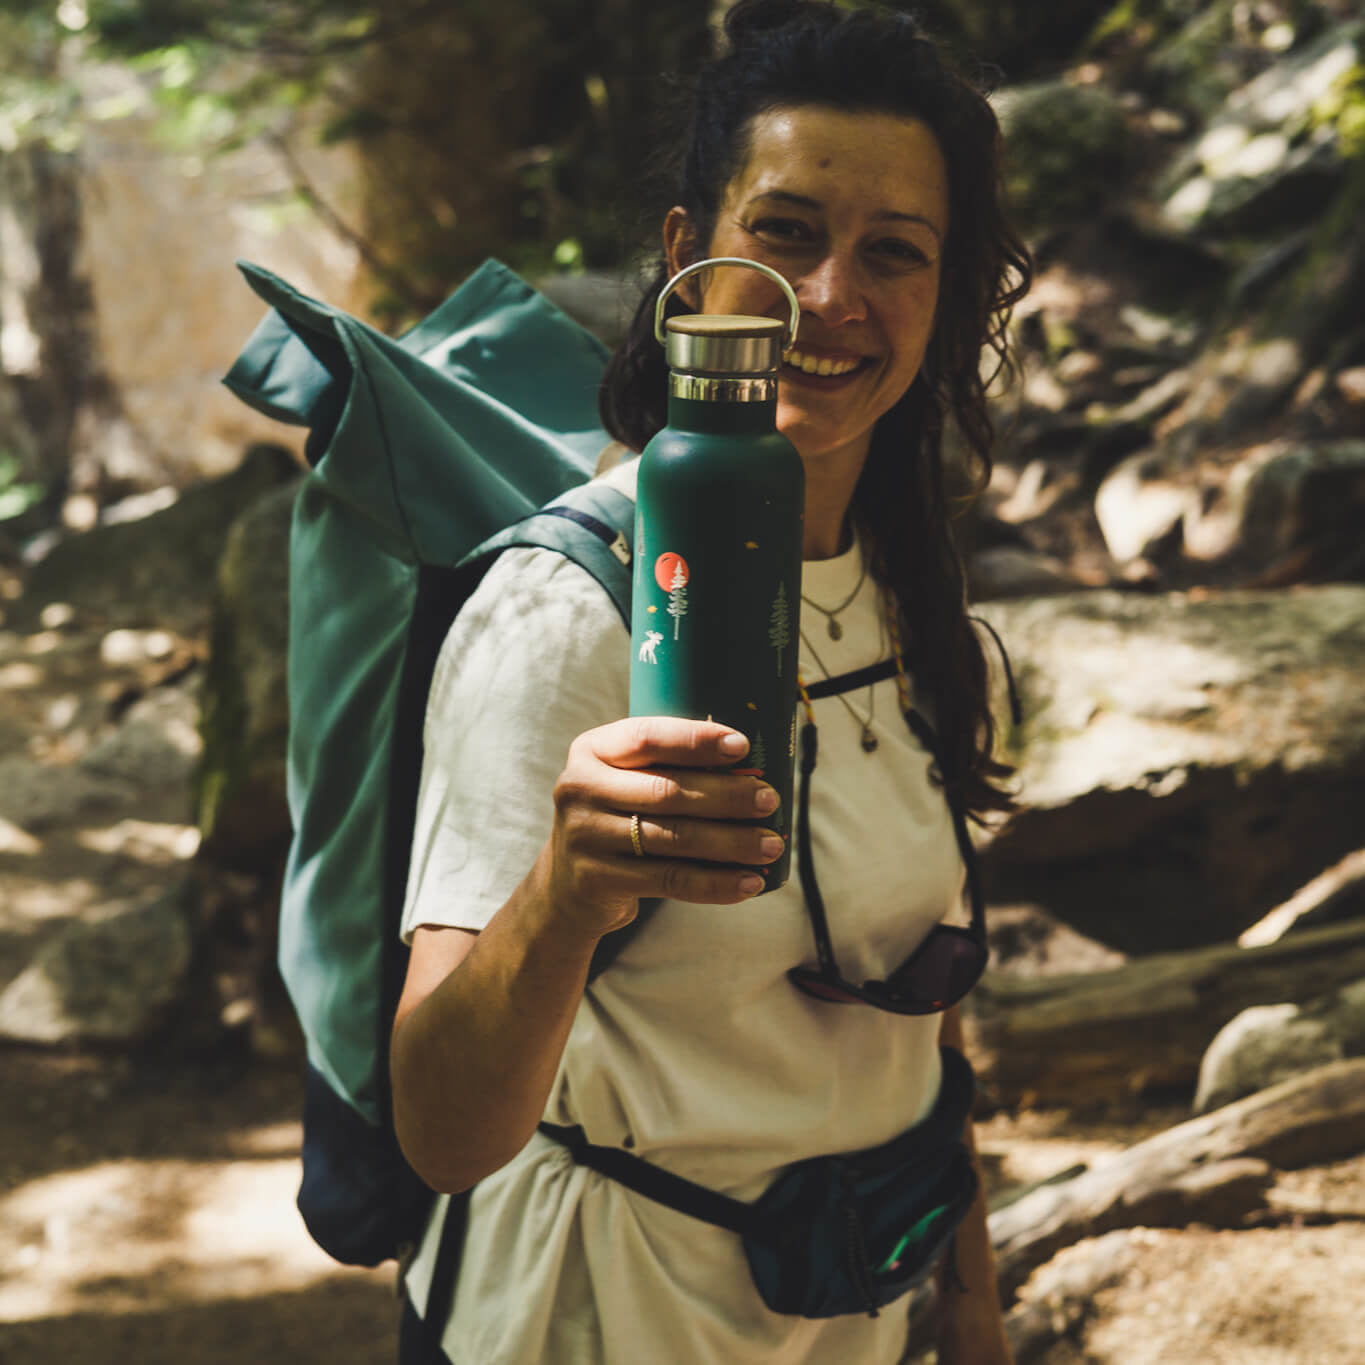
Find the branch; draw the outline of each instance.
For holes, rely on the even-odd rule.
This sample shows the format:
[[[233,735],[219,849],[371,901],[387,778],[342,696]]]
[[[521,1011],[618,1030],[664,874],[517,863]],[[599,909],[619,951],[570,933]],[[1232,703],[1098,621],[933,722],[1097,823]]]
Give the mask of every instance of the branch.
[[[405,304],[416,313],[426,313],[428,305],[421,292],[405,274],[386,260],[369,240],[347,222],[318,191],[283,135],[276,132],[268,132],[265,136],[268,143],[283,160],[289,172],[296,190],[314,212],[340,236],[354,246],[372,272],[400,297]]]

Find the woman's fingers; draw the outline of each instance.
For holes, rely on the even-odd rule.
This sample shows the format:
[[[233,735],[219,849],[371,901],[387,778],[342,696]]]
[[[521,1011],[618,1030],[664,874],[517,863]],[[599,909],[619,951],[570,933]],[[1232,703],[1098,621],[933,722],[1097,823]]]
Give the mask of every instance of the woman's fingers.
[[[696,721],[660,716],[631,718],[609,724],[589,732],[584,738],[590,740],[595,755],[612,767],[636,769],[654,767],[713,767],[732,766],[747,753],[749,745],[746,737],[729,727],[708,721]]]
[[[749,747],[745,736],[714,723],[651,717],[613,723],[580,737],[561,781],[563,798],[600,799],[615,810],[655,817],[682,816],[695,819],[754,820],[770,816],[780,803],[776,791],[756,775],[732,771]]]
[[[784,851],[784,841],[775,831],[727,822],[645,817],[636,816],[635,834],[639,844],[638,857],[700,860],[724,863],[741,863],[759,866],[776,861]],[[619,842],[622,849],[634,853],[636,840],[631,838],[631,820],[620,816],[626,834]]]
[[[555,879],[570,904],[612,904],[620,898],[660,897],[709,904],[738,904],[764,889],[763,867],[782,856],[782,837],[762,826],[780,804],[776,791],[755,774],[738,771],[749,743],[738,731],[713,723],[650,716],[617,722],[580,735],[571,747],[568,762],[555,787]]]

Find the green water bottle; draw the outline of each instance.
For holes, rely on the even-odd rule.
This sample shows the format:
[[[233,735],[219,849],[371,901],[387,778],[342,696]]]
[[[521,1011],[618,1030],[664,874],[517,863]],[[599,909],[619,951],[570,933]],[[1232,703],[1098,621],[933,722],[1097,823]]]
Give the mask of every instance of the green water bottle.
[[[800,308],[786,280],[766,266],[741,258],[714,258],[686,268],[666,284],[656,307],[655,330],[670,363],[668,423],[642,451],[637,487],[630,693],[630,713],[714,720],[745,733],[752,747],[735,769],[759,774],[780,793],[781,805],[765,823],[789,840],[782,859],[762,869],[770,891],[785,883],[790,866],[805,472],[795,447],[776,430],[777,373],[784,350],[794,343]],[[695,314],[663,319],[663,304],[676,285],[693,272],[722,266],[755,268],[780,284],[791,310],[789,324],[767,317]]]

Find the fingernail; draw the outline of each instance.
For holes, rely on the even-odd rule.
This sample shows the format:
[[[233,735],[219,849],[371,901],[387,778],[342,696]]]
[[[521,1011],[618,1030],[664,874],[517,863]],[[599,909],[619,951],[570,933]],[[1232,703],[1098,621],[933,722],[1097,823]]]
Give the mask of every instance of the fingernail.
[[[760,851],[765,858],[775,858],[780,856],[784,850],[785,844],[781,837],[772,835],[761,838]]]
[[[748,752],[749,742],[744,735],[732,732],[722,737],[719,742],[719,746],[722,752],[731,755],[738,756]]]
[[[768,813],[776,809],[779,803],[778,793],[770,787],[764,787],[759,789],[754,798],[755,807],[761,812]]]
[[[765,884],[761,876],[749,875],[741,878],[738,890],[745,896],[755,895],[763,889]]]

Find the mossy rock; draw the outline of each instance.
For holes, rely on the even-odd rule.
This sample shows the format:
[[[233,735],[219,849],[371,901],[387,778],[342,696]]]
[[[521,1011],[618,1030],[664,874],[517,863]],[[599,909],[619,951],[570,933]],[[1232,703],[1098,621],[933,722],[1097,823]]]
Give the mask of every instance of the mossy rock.
[[[297,478],[301,470],[294,456],[284,447],[262,443],[249,448],[237,469],[220,478],[203,481],[185,490],[173,505],[134,521],[102,525],[61,542],[28,572],[22,598],[14,604],[9,625],[16,630],[35,629],[44,606],[60,602],[78,607],[84,619],[133,628],[163,628],[198,636],[208,628],[218,566],[230,527],[242,511],[271,489]]]
[[[205,749],[194,783],[196,816],[203,838],[201,857],[218,864],[261,875],[278,872],[291,834],[286,800],[288,596],[289,539],[292,509],[298,486],[297,481],[263,496],[231,526],[219,567],[209,654],[202,698],[201,733]]]
[[[998,107],[1006,147],[1005,182],[1011,208],[1024,231],[1034,233],[1064,225],[1088,214],[1112,193],[1112,186],[1129,160],[1129,133],[1120,102],[1106,90],[1056,81],[1016,88],[999,98]]]

